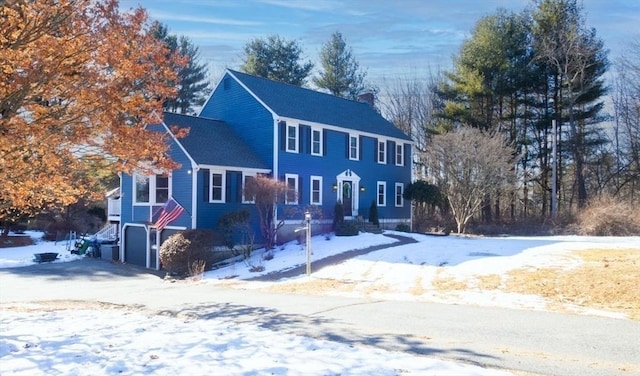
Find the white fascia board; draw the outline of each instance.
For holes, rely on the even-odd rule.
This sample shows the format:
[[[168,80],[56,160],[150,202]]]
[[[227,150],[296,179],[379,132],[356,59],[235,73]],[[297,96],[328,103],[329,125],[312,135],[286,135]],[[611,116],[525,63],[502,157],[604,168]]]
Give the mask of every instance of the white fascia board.
[[[404,143],[408,143],[414,146],[414,141],[410,140],[406,140],[379,134],[375,133],[356,130],[339,126],[332,125],[310,121],[286,117],[276,117],[276,123],[280,121],[284,121],[288,123],[307,125],[315,127],[319,127],[343,133],[360,136],[359,135],[375,138],[383,138],[387,140]]]

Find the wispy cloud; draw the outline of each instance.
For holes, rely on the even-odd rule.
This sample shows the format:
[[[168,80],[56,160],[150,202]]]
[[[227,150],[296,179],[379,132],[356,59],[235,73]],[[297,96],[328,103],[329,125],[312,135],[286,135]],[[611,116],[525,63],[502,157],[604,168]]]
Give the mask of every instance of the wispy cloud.
[[[210,16],[196,16],[187,14],[171,13],[149,9],[148,11],[152,18],[165,21],[181,21],[197,23],[210,24],[233,26],[261,26],[262,22],[240,20],[227,18],[218,18]]]

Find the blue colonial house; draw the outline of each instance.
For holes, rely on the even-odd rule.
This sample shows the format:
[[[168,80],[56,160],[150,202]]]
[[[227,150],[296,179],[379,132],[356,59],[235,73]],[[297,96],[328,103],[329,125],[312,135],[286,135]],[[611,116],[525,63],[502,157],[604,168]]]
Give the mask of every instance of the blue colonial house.
[[[151,124],[148,128],[168,134],[170,156],[182,166],[168,175],[121,175],[119,216],[109,218],[120,223],[120,260],[150,268],[159,268],[158,250],[161,243],[171,235],[181,230],[197,228],[215,229],[218,218],[228,212],[247,208],[252,214],[256,234],[260,233],[251,197],[245,197],[243,188],[249,180],[260,174],[265,174],[285,182],[296,195],[287,196],[278,204],[276,214],[278,220],[286,220],[278,239],[288,240],[302,221],[301,213],[313,206],[316,225],[332,223],[335,203],[342,201],[347,218],[367,220],[372,202],[376,202],[380,221],[388,225],[410,221],[410,204],[402,199],[404,188],[411,180],[411,139],[379,114],[370,103],[348,100],[307,89],[280,83],[228,69],[197,116],[187,116],[165,112],[162,124]],[[170,197],[185,209],[160,232],[154,225],[155,218]],[[190,129],[187,137],[176,139],[169,130],[172,125]]]

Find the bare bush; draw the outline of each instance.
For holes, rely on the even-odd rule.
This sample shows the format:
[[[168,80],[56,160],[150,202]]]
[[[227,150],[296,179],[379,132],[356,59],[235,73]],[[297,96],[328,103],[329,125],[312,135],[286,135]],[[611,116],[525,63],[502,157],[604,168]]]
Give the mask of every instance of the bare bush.
[[[211,252],[215,239],[214,233],[210,230],[198,229],[196,230],[188,230],[175,234],[170,237],[161,245],[160,252],[160,260],[164,269],[171,273],[182,276],[187,275],[192,275],[199,270],[198,265],[201,260],[204,265],[209,261]]]
[[[577,216],[577,220],[575,225],[577,233],[582,235],[605,236],[629,236],[640,235],[640,215],[638,215],[638,209],[627,203],[619,201],[611,197],[603,197],[593,201],[582,211]]]

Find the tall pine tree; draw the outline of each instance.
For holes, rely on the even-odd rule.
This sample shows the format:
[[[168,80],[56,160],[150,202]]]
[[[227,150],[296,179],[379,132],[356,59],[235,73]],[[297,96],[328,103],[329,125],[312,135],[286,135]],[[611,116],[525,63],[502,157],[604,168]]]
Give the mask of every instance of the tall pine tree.
[[[349,99],[357,99],[358,95],[364,90],[366,72],[360,71],[358,63],[353,56],[352,49],[348,47],[345,40],[340,32],[334,32],[327,43],[324,44],[320,53],[320,61],[323,71],[321,71],[318,78],[314,78],[314,83],[320,88],[327,89],[333,95]]]
[[[152,28],[153,35],[158,39],[163,41],[166,45],[171,53],[176,53],[185,58],[187,62],[180,66],[176,66],[177,79],[175,83],[178,90],[176,97],[167,99],[164,104],[164,109],[171,112],[178,112],[184,114],[190,113],[203,104],[211,90],[208,80],[206,65],[199,62],[199,48],[192,43],[187,37],[183,36],[170,35],[166,25],[156,22]]]
[[[297,41],[293,40],[286,40],[277,35],[271,35],[266,39],[256,38],[247,43],[244,48],[244,62],[240,69],[246,73],[297,86],[305,86],[307,78],[313,67],[312,62],[300,62],[303,58],[301,48]]]

